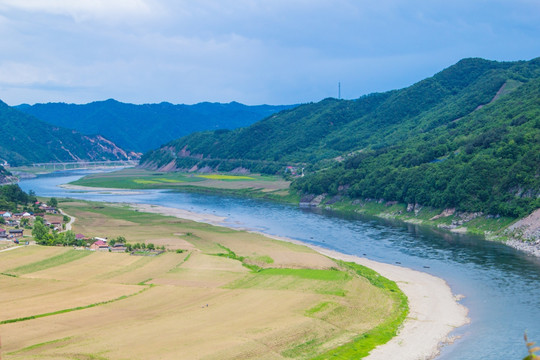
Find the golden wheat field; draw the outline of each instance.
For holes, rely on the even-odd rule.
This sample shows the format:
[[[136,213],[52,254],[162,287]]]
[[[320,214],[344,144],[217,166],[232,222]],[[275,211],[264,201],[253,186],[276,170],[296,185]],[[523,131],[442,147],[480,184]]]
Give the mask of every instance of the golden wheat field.
[[[307,359],[347,342],[377,325],[391,313],[394,305],[387,295],[364,279],[348,271],[330,259],[302,246],[271,239],[258,235],[163,216],[132,211],[126,207],[80,202],[66,202],[61,204],[64,211],[78,218],[73,227],[76,232],[112,237],[123,235],[130,242],[144,242],[162,245],[171,250],[156,256],[137,256],[124,253],[93,252],[59,247],[28,246],[0,254],[0,322],[2,359]],[[176,249],[186,250],[177,254]]]

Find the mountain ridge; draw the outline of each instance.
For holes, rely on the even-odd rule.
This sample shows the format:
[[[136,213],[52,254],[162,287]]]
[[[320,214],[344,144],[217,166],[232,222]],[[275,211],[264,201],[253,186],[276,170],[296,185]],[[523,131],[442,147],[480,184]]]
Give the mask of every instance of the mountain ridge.
[[[141,152],[156,148],[169,141],[196,131],[215,129],[235,128],[248,125],[278,111],[289,108],[296,105],[260,105],[250,106],[232,102],[226,104],[220,103],[202,102],[194,105],[174,104],[167,102],[163,102],[156,104],[143,104],[139,105],[120,102],[112,99],[97,101],[85,104],[50,103],[33,105],[21,104],[15,108],[51,124],[73,129],[88,135],[101,134],[123,148]]]
[[[2,133],[0,140],[0,160],[13,166],[24,165],[32,163],[78,161],[86,161],[90,160],[97,161],[138,159],[140,154],[125,151],[109,140],[100,135],[91,136],[83,135],[76,131],[48,124],[34,117],[9,106],[0,100],[0,129]]]
[[[540,205],[533,197],[523,198],[523,193],[540,193],[540,185],[534,174],[540,174],[540,158],[536,164],[527,159],[537,157],[532,149],[540,149],[540,133],[536,126],[540,116],[538,88],[540,84],[540,57],[529,61],[501,62],[471,58],[464,59],[428,78],[402,89],[367,95],[355,100],[325,99],[317,103],[304,104],[268,117],[248,127],[226,132],[200,132],[172,141],[161,148],[144,154],[141,160],[141,167],[158,168],[167,164],[170,170],[194,170],[202,167],[222,171],[242,167],[257,172],[281,173],[287,165],[306,163],[306,177],[294,180],[293,189],[303,193],[341,195],[356,198],[377,198],[442,207],[455,206],[470,210],[519,216]],[[516,159],[505,153],[505,146],[514,147]],[[460,174],[461,183],[452,182],[452,175]],[[273,162],[273,166],[260,166],[259,161]],[[484,176],[488,179],[486,189],[481,186]],[[517,158],[522,163],[522,169],[514,166]],[[490,168],[481,174],[481,163]],[[425,179],[433,181],[435,185],[426,183]],[[507,177],[504,171],[513,171]]]

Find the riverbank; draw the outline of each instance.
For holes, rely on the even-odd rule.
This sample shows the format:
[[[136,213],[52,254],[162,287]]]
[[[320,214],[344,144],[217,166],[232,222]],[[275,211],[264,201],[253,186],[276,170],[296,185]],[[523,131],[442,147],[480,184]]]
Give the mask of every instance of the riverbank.
[[[409,314],[397,336],[387,343],[373,350],[367,359],[372,360],[386,360],[400,353],[400,359],[406,360],[427,359],[434,358],[438,353],[441,345],[451,342],[450,334],[455,329],[468,323],[467,309],[459,303],[458,298],[452,294],[451,290],[444,280],[427,274],[410,269],[393,265],[375,262],[367,259],[341,253],[290,239],[262,234],[271,238],[307,246],[326,256],[339,260],[357,263],[370,268],[396,283],[409,299]],[[130,204],[130,206],[138,211],[178,217],[195,221],[209,223],[213,225],[226,226],[223,222],[224,218],[206,214],[199,214],[184,210],[155,205],[137,204]]]
[[[499,242],[533,256],[540,257],[540,208],[528,216],[520,219],[483,214],[479,212],[465,212],[454,209],[441,209],[422,206],[418,204],[405,204],[394,202],[387,202],[368,199],[362,201],[358,200],[342,199],[335,201],[331,199],[326,199],[316,206],[328,210],[346,213],[354,213],[379,217],[386,219],[393,219],[414,224],[437,228],[456,233],[480,235],[487,240]]]
[[[426,207],[419,204],[405,204],[389,201],[369,199],[355,200],[339,196],[299,196],[288,191],[289,182],[278,181],[276,177],[252,176],[251,180],[244,176],[238,176],[236,181],[234,175],[222,175],[223,179],[217,175],[212,179],[198,177],[191,173],[155,173],[140,169],[126,169],[121,171],[103,174],[95,174],[77,180],[75,184],[69,184],[65,187],[85,191],[100,191],[112,193],[121,189],[170,189],[184,192],[213,193],[223,195],[256,198],[311,207],[317,207],[339,212],[364,214],[443,229],[451,232],[481,235],[489,240],[502,242],[514,248],[532,255],[540,256],[540,230],[534,239],[524,239],[520,235],[524,230],[514,231],[510,226],[524,219],[520,219],[488,215],[476,212],[464,212],[453,209],[441,209]],[[535,230],[540,228],[540,215],[534,226]]]

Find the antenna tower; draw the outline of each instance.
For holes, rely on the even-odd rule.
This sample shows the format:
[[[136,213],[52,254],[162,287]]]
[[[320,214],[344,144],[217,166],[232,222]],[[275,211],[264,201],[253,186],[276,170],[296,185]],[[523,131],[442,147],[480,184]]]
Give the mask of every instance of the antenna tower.
[[[341,85],[339,81],[338,84],[338,99],[341,99]]]

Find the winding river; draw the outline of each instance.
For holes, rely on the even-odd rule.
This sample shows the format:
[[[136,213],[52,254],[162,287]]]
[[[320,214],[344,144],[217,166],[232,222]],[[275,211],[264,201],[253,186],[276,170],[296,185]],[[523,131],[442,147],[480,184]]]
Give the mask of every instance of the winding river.
[[[487,241],[480,237],[446,232],[400,222],[362,216],[343,215],[317,209],[313,210],[258,200],[205,194],[185,193],[158,190],[106,192],[77,192],[56,186],[76,180],[88,172],[69,171],[50,174],[19,182],[24,191],[34,190],[38,196],[68,197],[88,200],[112,202],[133,202],[160,205],[226,217],[225,225],[260,231],[270,234],[292,238],[349,254],[363,256],[379,262],[398,263],[445,279],[455,293],[464,295],[462,302],[470,311],[471,324],[456,330],[453,335],[460,336],[453,344],[444,347],[438,359],[483,359],[498,360],[521,359],[527,354],[522,335],[527,332],[530,339],[540,342],[540,259],[523,253],[501,244]]]

